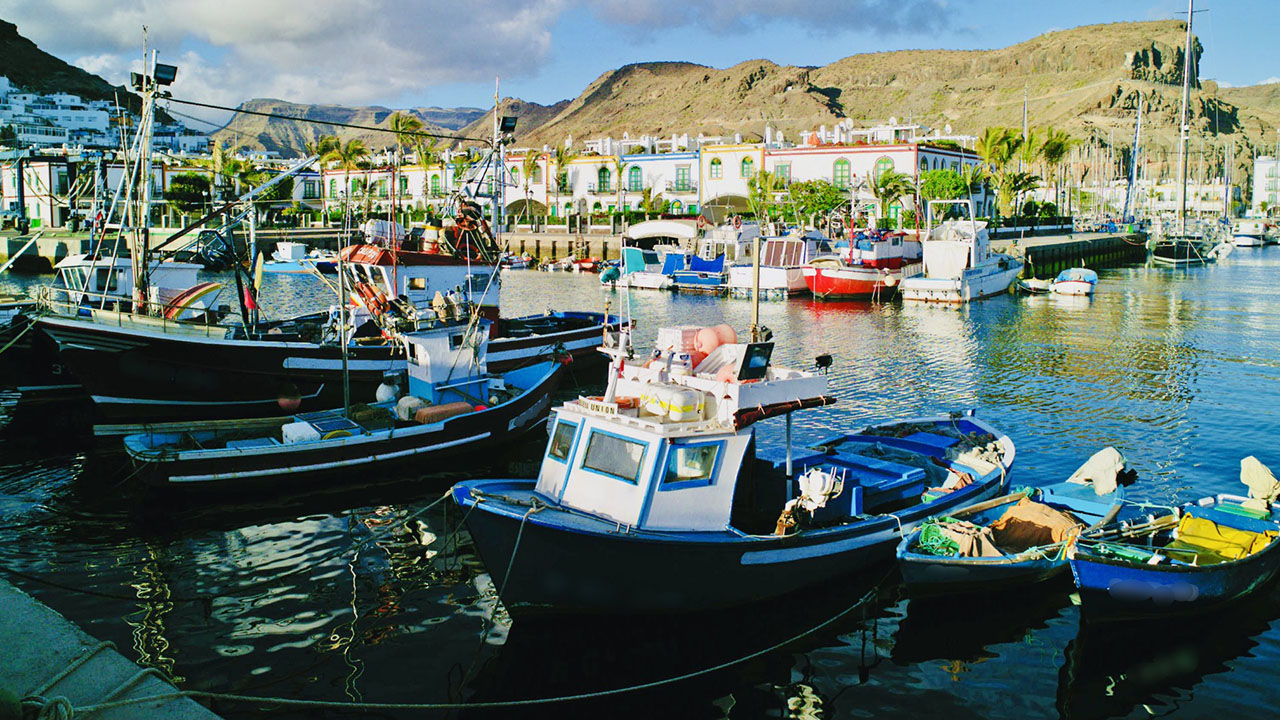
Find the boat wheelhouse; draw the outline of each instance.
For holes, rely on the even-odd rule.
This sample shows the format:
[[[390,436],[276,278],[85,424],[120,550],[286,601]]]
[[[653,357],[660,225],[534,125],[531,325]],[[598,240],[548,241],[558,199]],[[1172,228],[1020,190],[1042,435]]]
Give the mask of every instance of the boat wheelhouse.
[[[1267,220],[1260,218],[1240,218],[1235,221],[1233,229],[1233,241],[1235,245],[1243,247],[1253,247],[1265,245],[1267,241]]]
[[[1023,261],[1013,256],[991,252],[986,222],[975,221],[973,202],[969,200],[936,200],[930,202],[930,225],[922,246],[923,270],[920,274],[902,279],[898,290],[904,300],[958,304],[1006,292],[1016,282],[1024,267]],[[931,218],[942,215],[947,206],[967,207],[967,218],[944,221],[935,227]]]
[[[724,341],[699,360],[687,342],[658,351],[644,365],[626,362],[626,338],[611,348],[610,384],[603,397],[582,397],[558,407],[537,480],[476,480],[455,484],[452,498],[466,510],[466,524],[508,610],[514,614],[691,612],[760,601],[854,572],[890,557],[901,535],[929,516],[990,496],[1005,486],[1014,451],[1010,440],[968,414],[899,421],[829,438],[809,449],[793,452],[791,445],[758,448],[756,422],[831,403],[824,375],[773,365],[771,342],[740,343],[720,333]],[[659,336],[705,335],[710,329],[675,328]]]
[[[810,230],[802,234],[797,233],[784,236],[763,238],[760,251],[759,276],[760,299],[783,299],[806,290],[804,268],[809,261],[831,250],[830,239],[818,230]],[[751,297],[755,286],[755,264],[738,262],[731,266],[729,272],[729,295],[736,297]]]
[[[895,287],[903,278],[919,274],[920,268],[921,247],[919,241],[900,232],[858,231],[849,240],[836,243],[835,252],[814,258],[802,270],[804,282],[814,296],[820,299],[853,299],[874,297],[886,289]]]

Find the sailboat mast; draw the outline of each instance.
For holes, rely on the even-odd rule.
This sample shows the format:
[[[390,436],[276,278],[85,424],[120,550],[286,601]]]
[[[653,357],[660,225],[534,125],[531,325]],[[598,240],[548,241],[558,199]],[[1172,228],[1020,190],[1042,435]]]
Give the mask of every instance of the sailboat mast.
[[[1194,0],[1188,0],[1188,6],[1186,26],[1186,36],[1184,52],[1183,87],[1180,122],[1179,151],[1179,172],[1180,178],[1179,201],[1179,210],[1180,232],[1185,236],[1186,222],[1186,196],[1187,176],[1186,147],[1188,136],[1188,114],[1190,79],[1192,27],[1194,8]]]
[[[1134,210],[1132,216],[1136,218],[1136,204],[1133,200],[1133,195],[1137,185],[1140,147],[1140,135],[1142,116],[1143,99],[1139,94],[1139,102],[1137,110],[1133,148],[1131,155],[1131,167],[1123,214],[1126,220],[1131,217],[1130,212],[1131,204]]]

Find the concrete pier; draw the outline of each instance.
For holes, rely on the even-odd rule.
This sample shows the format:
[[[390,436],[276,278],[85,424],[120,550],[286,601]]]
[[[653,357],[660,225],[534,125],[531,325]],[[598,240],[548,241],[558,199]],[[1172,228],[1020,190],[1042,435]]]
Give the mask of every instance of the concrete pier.
[[[0,659],[0,690],[15,698],[37,695],[47,698],[62,697],[78,708],[109,701],[146,697],[176,692],[174,686],[153,672],[147,673],[109,646],[98,642],[62,616],[4,581],[0,580]],[[143,700],[134,704],[93,713],[95,720],[218,720],[219,716],[188,697],[164,700]]]
[[[1048,235],[1018,239],[992,240],[991,245],[994,251],[1023,256],[1027,261],[1024,277],[1052,277],[1065,269],[1082,265],[1092,268],[1102,267],[1146,260],[1147,251],[1144,240],[1140,236],[1100,233],[1073,233],[1057,235]]]

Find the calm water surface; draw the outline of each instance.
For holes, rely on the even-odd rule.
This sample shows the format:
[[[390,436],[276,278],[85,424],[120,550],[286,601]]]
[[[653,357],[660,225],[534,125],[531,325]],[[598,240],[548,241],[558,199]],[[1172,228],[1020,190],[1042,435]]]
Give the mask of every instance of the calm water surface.
[[[505,619],[483,568],[442,504],[423,512],[456,478],[535,475],[543,439],[530,437],[499,457],[482,456],[461,465],[352,472],[343,491],[280,494],[234,501],[155,495],[135,487],[122,456],[96,451],[82,438],[49,435],[0,438],[0,562],[18,585],[133,658],[171,673],[184,687],[269,696],[364,702],[437,702],[518,699],[603,690],[672,677],[752,654],[750,661],[662,688],[595,700],[462,716],[877,717],[923,714],[961,718],[1274,716],[1280,643],[1280,592],[1275,585],[1224,614],[1174,625],[1138,624],[1098,631],[1084,627],[1063,585],[995,600],[923,604],[903,599],[889,567],[782,604],[692,619],[578,620],[511,625]],[[1094,300],[998,297],[961,309],[798,300],[762,305],[762,321],[776,333],[778,362],[806,366],[823,351],[836,356],[830,382],[840,404],[796,416],[799,441],[883,419],[971,407],[1011,435],[1017,446],[1015,485],[1062,479],[1101,446],[1116,445],[1142,473],[1136,495],[1161,504],[1215,491],[1238,491],[1239,460],[1249,453],[1280,470],[1280,248],[1243,249],[1217,267],[1178,271],[1133,267],[1104,271]],[[521,272],[505,276],[501,292],[507,315],[554,309],[619,309],[627,298],[599,287],[595,277]],[[750,324],[750,304],[743,301],[637,293],[629,300],[643,348],[663,324]],[[284,277],[268,291],[280,315],[319,308],[330,301],[314,278]],[[353,712],[217,704],[226,717],[349,717]],[[870,590],[873,599],[802,639],[759,653],[840,613]],[[5,278],[0,289],[31,285],[37,278]],[[778,419],[760,431],[780,439]]]

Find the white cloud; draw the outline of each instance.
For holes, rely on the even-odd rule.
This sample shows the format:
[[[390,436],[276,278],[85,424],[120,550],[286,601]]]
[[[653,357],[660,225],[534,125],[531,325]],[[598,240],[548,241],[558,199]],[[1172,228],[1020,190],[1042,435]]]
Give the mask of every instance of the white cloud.
[[[103,0],[16,0],[4,15],[41,48],[119,84],[141,57],[142,27],[147,24],[149,41],[164,61],[180,66],[174,95],[214,102],[235,102],[252,97],[270,97],[297,101],[363,104],[446,84],[490,79],[496,75],[519,77],[534,74],[551,56],[551,27],[572,0],[488,0],[484,2],[416,2],[412,0],[309,0],[304,3],[284,3],[268,0],[141,0],[119,4]]]
[[[1280,76],[1273,76],[1261,81],[1260,85],[1261,84],[1273,84],[1280,83]]]

